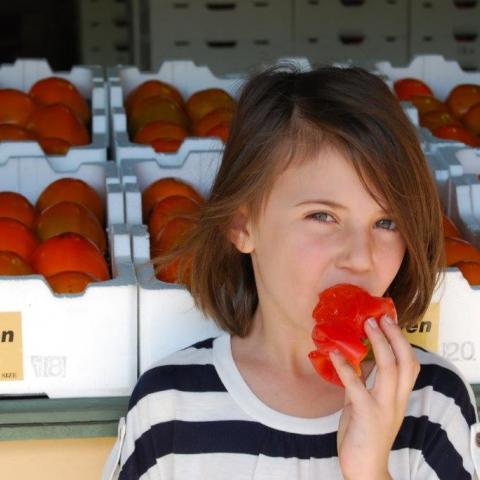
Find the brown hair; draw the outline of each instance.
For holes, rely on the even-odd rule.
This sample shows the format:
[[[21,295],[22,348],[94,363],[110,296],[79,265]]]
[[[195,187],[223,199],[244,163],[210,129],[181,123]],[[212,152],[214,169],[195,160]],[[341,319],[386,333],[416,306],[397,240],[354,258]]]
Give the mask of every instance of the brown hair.
[[[286,64],[270,68],[251,77],[242,90],[221,165],[214,182],[209,200],[202,206],[196,226],[182,248],[177,253],[193,252],[190,290],[198,307],[222,328],[233,334],[245,336],[249,330],[258,299],[250,255],[240,253],[227,237],[233,216],[240,206],[246,205],[253,218],[257,218],[277,176],[295,159],[306,160],[319,151],[322,144],[332,145],[347,154],[367,189],[367,181],[384,197],[406,244],[406,252],[399,271],[384,295],[393,297],[401,326],[414,324],[427,309],[437,280],[437,275],[444,262],[441,210],[435,186],[414,129],[395,98],[381,79],[363,69],[327,66],[303,73],[292,65]]]

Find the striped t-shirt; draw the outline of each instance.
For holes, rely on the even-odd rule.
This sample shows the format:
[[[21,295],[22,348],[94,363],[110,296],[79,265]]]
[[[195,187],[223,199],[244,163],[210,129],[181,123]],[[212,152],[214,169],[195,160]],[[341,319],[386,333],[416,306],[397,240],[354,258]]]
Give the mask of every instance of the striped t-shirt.
[[[120,480],[152,480],[289,479],[342,479],[336,448],[336,434],[341,411],[321,418],[301,418],[283,414],[269,407],[256,397],[241,376],[232,357],[229,334],[205,340],[168,357],[141,376],[131,397],[126,422],[126,434],[120,460],[121,467]],[[389,456],[389,471],[393,479],[450,480],[473,479],[474,469],[470,449],[470,426],[478,420],[474,397],[470,387],[452,365],[440,356],[414,347],[422,368],[410,397],[405,417]],[[376,371],[375,367],[367,379],[367,387],[372,387]]]

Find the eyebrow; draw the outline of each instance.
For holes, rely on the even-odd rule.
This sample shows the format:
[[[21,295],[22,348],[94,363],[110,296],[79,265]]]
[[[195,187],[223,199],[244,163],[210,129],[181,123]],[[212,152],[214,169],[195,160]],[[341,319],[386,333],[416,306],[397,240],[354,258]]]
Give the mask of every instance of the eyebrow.
[[[332,208],[335,208],[343,210],[347,210],[347,207],[334,201],[326,199],[309,199],[311,200],[306,200],[299,203],[294,206],[299,206],[311,204],[321,204],[326,205]],[[380,208],[379,213],[381,214],[392,215],[391,211],[386,209]]]

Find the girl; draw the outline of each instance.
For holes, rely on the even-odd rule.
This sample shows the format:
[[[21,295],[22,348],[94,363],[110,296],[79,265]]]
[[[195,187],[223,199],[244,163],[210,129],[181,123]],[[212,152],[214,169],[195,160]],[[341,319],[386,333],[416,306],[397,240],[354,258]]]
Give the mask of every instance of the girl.
[[[272,68],[251,78],[243,89],[225,153],[208,202],[202,208],[198,224],[182,252],[193,252],[191,292],[198,306],[226,332],[171,355],[141,377],[131,397],[126,423],[126,437],[121,456],[120,480],[187,479],[345,479],[349,480],[422,479],[471,479],[475,473],[469,447],[469,427],[478,420],[472,390],[450,363],[438,356],[408,344],[399,327],[414,324],[427,310],[443,260],[441,210],[432,178],[411,124],[384,83],[363,69],[327,67],[304,73],[285,66]],[[398,313],[398,325],[386,316],[378,323],[370,318],[365,327],[376,360],[363,362],[360,379],[342,356],[335,352],[330,357],[345,388],[325,382],[315,371],[307,355],[314,347],[311,337],[313,309],[321,291],[340,282],[359,285],[375,296],[392,296]]]

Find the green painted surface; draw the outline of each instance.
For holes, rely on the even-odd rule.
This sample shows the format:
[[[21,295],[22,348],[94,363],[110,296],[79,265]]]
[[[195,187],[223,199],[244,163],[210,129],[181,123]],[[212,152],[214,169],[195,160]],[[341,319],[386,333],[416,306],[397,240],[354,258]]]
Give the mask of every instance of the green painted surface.
[[[0,399],[0,440],[14,440],[60,438],[76,438],[93,437],[116,436],[118,419],[126,414],[128,405],[128,397],[113,397],[111,398],[64,399]]]

